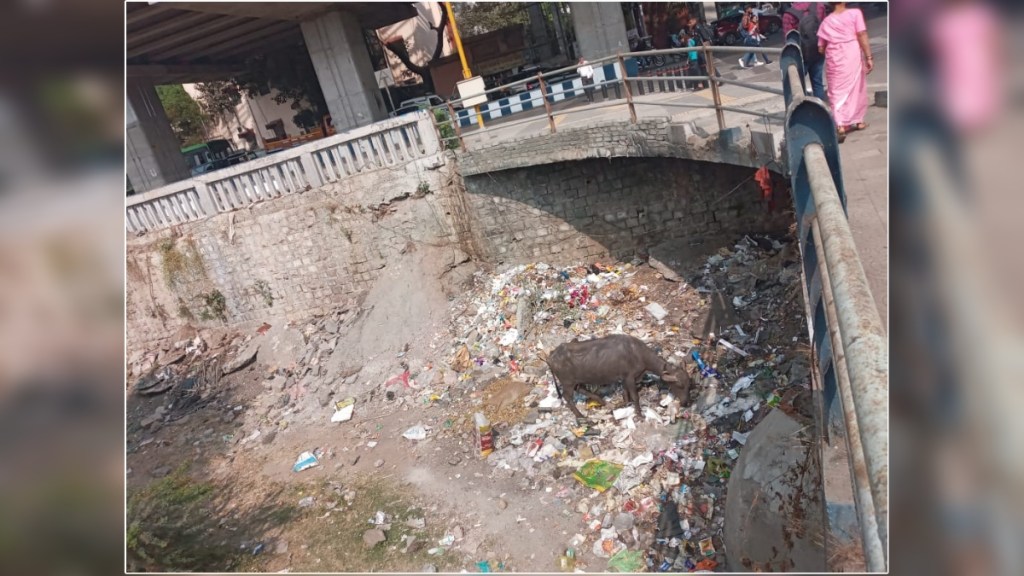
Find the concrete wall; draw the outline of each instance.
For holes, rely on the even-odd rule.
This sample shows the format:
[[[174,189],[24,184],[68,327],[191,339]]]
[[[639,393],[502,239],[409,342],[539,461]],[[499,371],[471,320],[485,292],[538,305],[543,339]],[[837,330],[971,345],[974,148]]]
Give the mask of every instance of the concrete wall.
[[[190,173],[185,158],[180,152],[180,145],[171,128],[165,112],[152,83],[135,79],[128,79],[126,87],[126,172],[135,190],[142,193],[189,177]]]
[[[620,3],[616,2],[582,2],[569,4],[580,55],[588,60],[592,60],[620,52],[629,52],[629,47],[625,24]]]
[[[335,128],[340,132],[357,127],[364,126],[386,117],[386,108],[384,104],[358,19],[351,14],[335,11],[301,23],[302,33]]]
[[[724,237],[733,240],[739,235],[758,232],[784,232],[792,221],[792,215],[779,209],[770,212],[759,187],[751,177],[753,169],[703,162],[665,158],[616,158],[608,160],[593,159],[523,168],[464,178],[475,233],[481,238],[485,256],[494,261],[525,263],[541,259],[551,262],[569,262],[610,255],[626,259],[670,240],[709,242]],[[774,192],[776,206],[785,206],[788,197],[783,180],[778,178]]]

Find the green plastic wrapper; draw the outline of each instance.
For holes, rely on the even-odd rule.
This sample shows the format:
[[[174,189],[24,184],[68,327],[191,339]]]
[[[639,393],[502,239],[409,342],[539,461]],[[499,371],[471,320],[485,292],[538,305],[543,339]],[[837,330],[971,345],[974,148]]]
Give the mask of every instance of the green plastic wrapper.
[[[583,484],[602,493],[614,484],[623,469],[622,465],[602,460],[592,460],[587,462],[582,466],[573,474],[574,478]]]
[[[610,572],[631,573],[644,571],[644,564],[643,553],[639,551],[622,550],[610,558],[607,565]]]

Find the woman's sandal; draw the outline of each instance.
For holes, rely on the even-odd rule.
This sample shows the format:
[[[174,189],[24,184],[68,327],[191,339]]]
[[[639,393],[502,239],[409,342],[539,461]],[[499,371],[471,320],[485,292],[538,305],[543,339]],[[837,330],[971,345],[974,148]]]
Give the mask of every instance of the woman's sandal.
[[[842,144],[845,140],[847,135],[847,131],[843,128],[839,128],[838,130],[837,128],[837,141]]]
[[[853,126],[853,130],[859,130],[857,131],[866,130],[869,126],[869,124],[865,123],[864,121]]]

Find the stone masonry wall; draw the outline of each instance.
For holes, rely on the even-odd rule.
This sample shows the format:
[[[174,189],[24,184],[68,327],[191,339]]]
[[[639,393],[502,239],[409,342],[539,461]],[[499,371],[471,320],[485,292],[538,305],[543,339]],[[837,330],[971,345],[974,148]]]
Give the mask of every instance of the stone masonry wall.
[[[234,325],[284,319],[301,320],[313,314],[323,313],[366,291],[389,259],[413,243],[453,243],[454,231],[444,214],[449,210],[441,193],[443,178],[439,157],[394,169],[383,169],[338,183],[260,203],[244,209],[127,240],[127,330],[130,348],[171,338],[180,326],[190,323],[195,326]],[[217,291],[223,296],[224,318],[217,318]]]
[[[300,321],[357,299],[370,288],[388,262],[415,244],[449,245],[489,263],[515,263],[538,260],[566,264],[611,255],[627,258],[671,239],[706,240],[750,233],[783,231],[792,221],[785,184],[776,177],[775,202],[780,209],[770,213],[750,168],[668,158],[621,158],[580,160],[457,178],[455,159],[449,155],[356,176],[339,183],[256,204],[251,207],[127,240],[127,329],[129,350],[167,341],[184,325],[254,327],[263,322]]]
[[[484,250],[490,260],[517,264],[540,259],[553,263],[586,260],[609,255],[624,258],[643,253],[662,242],[679,239],[701,241],[719,238],[733,239],[745,233],[784,232],[793,220],[784,181],[776,176],[774,191],[775,210],[770,212],[759,185],[752,179],[754,169],[697,161],[662,158],[613,158],[609,160],[586,160],[508,170],[496,173],[464,177],[476,233],[484,239]]]

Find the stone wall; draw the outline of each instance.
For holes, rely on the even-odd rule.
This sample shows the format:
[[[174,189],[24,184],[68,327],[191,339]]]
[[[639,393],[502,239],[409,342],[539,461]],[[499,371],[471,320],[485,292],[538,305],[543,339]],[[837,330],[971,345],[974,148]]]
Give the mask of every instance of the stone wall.
[[[774,189],[775,210],[770,212],[759,185],[752,179],[754,169],[698,161],[663,158],[614,158],[607,160],[586,160],[508,170],[496,173],[464,177],[475,232],[483,241],[483,251],[490,260],[519,263],[541,259],[554,263],[588,259],[609,255],[626,259],[669,240],[683,240],[701,243],[722,237],[730,241],[742,234],[785,231],[792,221],[786,185],[781,177],[776,177]]]
[[[543,260],[556,265],[612,255],[627,258],[672,239],[700,243],[721,237],[731,242],[744,233],[783,231],[792,221],[785,184],[776,179],[776,211],[770,213],[749,168],[668,158],[611,158],[565,162],[458,178],[453,155],[432,157],[400,168],[386,168],[348,178],[341,183],[265,201],[243,209],[127,240],[127,325],[130,351],[173,338],[181,326],[229,326],[248,329],[265,322],[301,321],[362,297],[389,263],[414,245],[455,246],[457,251],[494,264]]]
[[[216,326],[304,319],[313,314],[323,313],[359,295],[369,288],[387,262],[411,243],[452,243],[455,234],[447,216],[446,197],[441,194],[445,172],[436,157],[395,169],[384,169],[353,177],[339,183],[253,205],[247,208],[128,240],[127,255],[127,329],[130,349],[172,337],[181,325]],[[219,310],[218,293],[223,297],[223,313]]]
[[[554,134],[542,132],[519,137],[485,141],[469,138],[468,151],[459,152],[458,157],[461,174],[469,176],[537,165],[596,158],[649,157],[667,157],[757,167],[782,159],[783,130],[781,125],[773,124],[766,128],[756,115],[745,115],[739,119],[730,117],[729,129],[719,130],[714,110],[688,112],[685,120],[663,117],[646,117],[633,124],[626,120],[595,121],[586,125],[560,129]],[[733,104],[757,113],[778,114],[784,112],[781,98],[771,94],[762,94]],[[493,130],[500,130],[502,125],[496,124]]]

